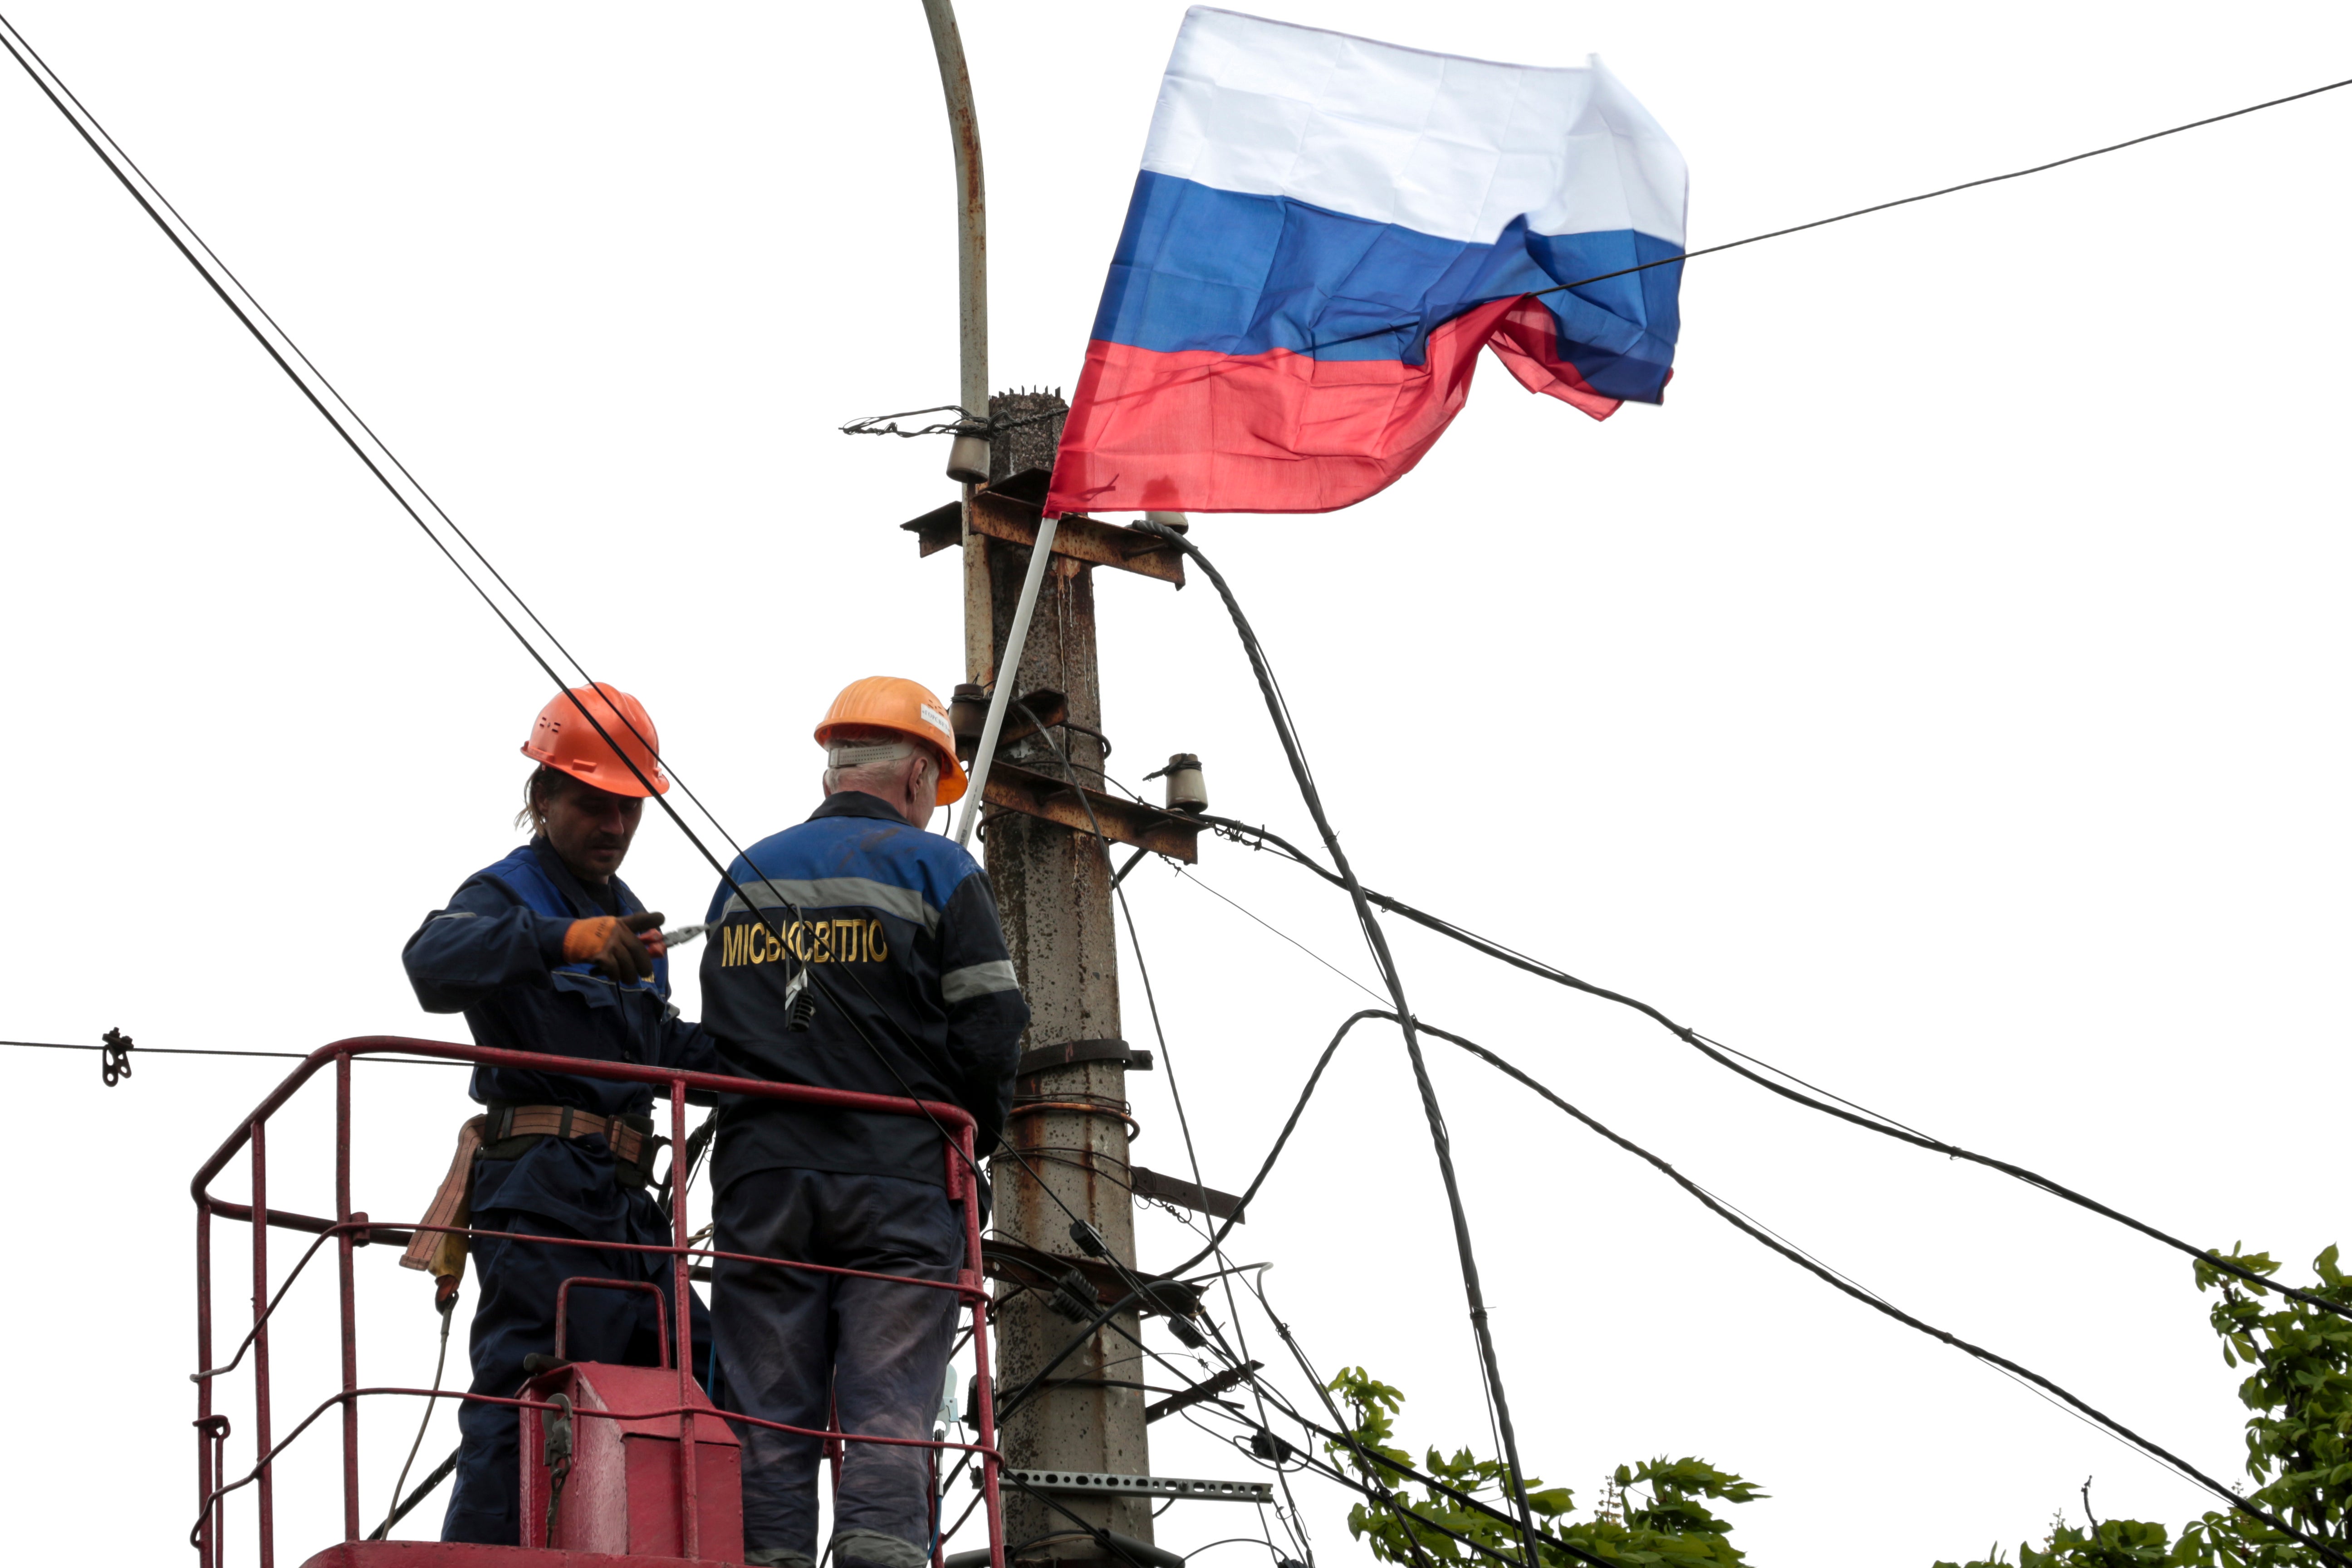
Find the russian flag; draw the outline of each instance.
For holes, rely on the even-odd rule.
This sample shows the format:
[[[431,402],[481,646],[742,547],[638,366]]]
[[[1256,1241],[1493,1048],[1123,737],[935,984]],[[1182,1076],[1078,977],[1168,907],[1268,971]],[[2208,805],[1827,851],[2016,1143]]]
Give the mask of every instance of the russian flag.
[[[1462,407],[1481,346],[1490,347],[1522,384],[1604,419],[1624,401],[1660,402],[1678,329],[1678,261],[1591,284],[1580,280],[1683,254],[1687,172],[1669,137],[1596,59],[1583,68],[1528,68],[1450,57],[1198,6],[1180,30],[1056,460],[1047,510],[1321,511],[1372,496],[1412,468]]]

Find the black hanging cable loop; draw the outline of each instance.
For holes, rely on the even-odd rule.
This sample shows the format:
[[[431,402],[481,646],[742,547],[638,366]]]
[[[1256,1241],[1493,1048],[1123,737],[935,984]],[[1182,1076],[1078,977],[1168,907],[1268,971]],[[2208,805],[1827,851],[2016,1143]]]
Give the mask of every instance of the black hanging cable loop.
[[[2121,1225],[2248,1284],[2257,1284],[2318,1310],[2352,1321],[2352,1307],[2264,1278],[2206,1247],[2201,1247],[2025,1167],[1945,1142],[1887,1115],[1847,1100],[1677,1022],[1649,1003],[1596,984],[1380,892],[1366,889],[1365,897],[1377,905],[1503,963],[1570,989],[1626,1007],[1647,1016],[1716,1064],[1792,1102],[1900,1142],[1990,1169]],[[1276,833],[1229,818],[1202,816],[1219,835],[1238,842],[1267,845],[1333,885],[1345,887],[1341,879]],[[1729,1058],[1735,1056],[1813,1091],[1813,1099]]]
[[[2053,1395],[2095,1424],[2199,1485],[2249,1517],[2289,1535],[2343,1568],[2352,1568],[2352,1561],[2327,1541],[2309,1535],[2243,1498],[2235,1490],[2030,1368],[1916,1317],[1768,1233],[1680,1173],[1667,1162],[1602,1124],[1489,1049],[1461,1036],[1423,1022],[1423,1032],[1448,1041],[1512,1079],[1605,1140],[1649,1163],[1737,1229],[1849,1296],[1911,1329],[1939,1341]]]
[[[1424,1061],[1399,972],[1381,929],[1342,849],[1297,738],[1294,723],[1260,643],[1225,578],[1185,533],[1148,517],[1139,527],[1163,539],[1199,564],[1218,592],[1236,628],[1301,795],[1353,902],[1359,921],[1391,998],[1428,1123],[1448,1202],[1464,1288],[1486,1387],[1499,1426],[1511,1491],[1518,1509],[1528,1568],[1536,1568],[1540,1560],[1514,1426],[1486,1310],[1481,1280],[1452,1156],[1450,1137]]]

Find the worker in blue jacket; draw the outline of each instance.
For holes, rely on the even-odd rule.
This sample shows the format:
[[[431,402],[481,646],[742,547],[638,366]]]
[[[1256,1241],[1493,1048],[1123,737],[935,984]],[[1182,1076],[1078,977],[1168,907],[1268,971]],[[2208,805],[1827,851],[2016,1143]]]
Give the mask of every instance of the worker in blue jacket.
[[[706,1034],[672,1006],[659,923],[617,876],[650,788],[666,792],[653,722],[635,698],[601,684],[558,696],[540,714],[523,752],[540,764],[528,778],[524,815],[536,830],[530,842],[473,876],[409,938],[402,957],[419,1002],[428,1013],[462,1012],[477,1046],[553,1056],[707,1071],[721,1070]],[[435,1210],[478,1232],[469,1244],[480,1278],[470,1342],[473,1394],[512,1399],[527,1378],[524,1357],[554,1351],[558,1288],[573,1276],[654,1282],[675,1315],[671,1256],[515,1240],[517,1236],[668,1247],[672,1226],[648,1192],[656,1149],[650,1086],[612,1079],[486,1066],[475,1069],[469,1092],[482,1106]],[[458,1412],[461,1443],[455,1489],[443,1523],[444,1541],[540,1546],[538,1521],[519,1521],[519,1414],[514,1406],[466,1402]],[[661,1358],[655,1302],[643,1290],[574,1289],[570,1296],[566,1358],[655,1365]],[[698,1376],[707,1384],[707,1314],[692,1301]]]
[[[828,752],[824,801],[808,820],[762,840],[736,859],[708,915],[715,929],[701,968],[706,1025],[735,1076],[955,1104],[973,1117],[980,1156],[993,1149],[1011,1107],[1018,1042],[1028,1022],[986,874],[954,840],[924,831],[933,813],[967,788],[947,718],[931,693],[910,680],[873,677],[846,688],[816,731]],[[946,1194],[951,1150],[929,1117],[848,1111],[740,1095],[724,1100],[714,1172],[717,1264],[714,1328],[727,1408],[765,1421],[823,1430],[831,1403],[842,1432],[922,1441],[930,1437],[960,1302],[950,1290],[739,1261],[730,1253],[930,1280],[954,1280],[965,1260],[961,1205]],[[925,1568],[932,1523],[922,1447],[848,1442],[833,1500],[833,1568]],[[745,1563],[814,1568],[817,1551],[817,1438],[740,1424]]]

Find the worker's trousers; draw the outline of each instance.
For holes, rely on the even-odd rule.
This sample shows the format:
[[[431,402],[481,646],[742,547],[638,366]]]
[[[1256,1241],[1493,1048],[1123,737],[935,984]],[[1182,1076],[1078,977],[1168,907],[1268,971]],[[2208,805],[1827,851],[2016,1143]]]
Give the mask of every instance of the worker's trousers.
[[[583,1277],[653,1281],[661,1289],[667,1310],[674,1310],[672,1256],[478,1237],[470,1245],[480,1292],[471,1329],[472,1393],[514,1398],[526,1380],[524,1356],[554,1352],[558,1289],[566,1279]],[[520,1521],[520,1414],[516,1407],[466,1402],[457,1415],[461,1436],[456,1487],[443,1523],[443,1541],[541,1547],[545,1521]],[[566,1359],[653,1366],[667,1358],[658,1336],[656,1303],[646,1292],[575,1288],[570,1294]],[[578,1239],[576,1231],[537,1215],[493,1209],[472,1216],[475,1229]],[[697,1377],[708,1387],[709,1320],[701,1302],[690,1294]],[[632,1236],[587,1237],[595,1240],[643,1240],[647,1227],[641,1222]],[[652,1202],[637,1194],[630,1202],[652,1211]]]
[[[931,1439],[959,1303],[952,1291],[722,1259],[714,1280],[713,1328],[726,1408],[761,1419],[822,1430],[830,1406],[843,1433]],[[956,1279],[965,1255],[960,1213],[939,1184],[887,1176],[775,1169],[745,1173],[723,1188],[715,1205],[716,1249],[928,1279]],[[929,1449],[848,1442],[835,1498],[831,1560],[835,1568],[922,1568],[934,1526]],[[746,1563],[805,1568],[816,1559],[820,1439],[740,1423]]]

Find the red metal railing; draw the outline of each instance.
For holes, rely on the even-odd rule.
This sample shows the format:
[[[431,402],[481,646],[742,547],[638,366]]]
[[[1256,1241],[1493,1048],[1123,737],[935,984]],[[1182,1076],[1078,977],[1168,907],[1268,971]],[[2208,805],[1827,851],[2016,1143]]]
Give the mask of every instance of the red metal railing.
[[[404,1244],[422,1225],[385,1224],[352,1206],[352,1066],[357,1057],[384,1053],[644,1083],[668,1093],[673,1152],[685,1148],[687,1092],[700,1089],[861,1111],[928,1117],[948,1131],[959,1146],[948,1154],[948,1196],[961,1203],[967,1245],[963,1268],[955,1281],[925,1280],[690,1247],[682,1184],[673,1206],[671,1244],[666,1247],[539,1237],[512,1237],[529,1243],[669,1254],[674,1260],[673,1300],[687,1300],[691,1258],[725,1259],[951,1290],[972,1313],[971,1343],[977,1368],[977,1443],[956,1443],[807,1429],[740,1415],[729,1420],[842,1443],[870,1442],[931,1449],[934,1475],[940,1450],[958,1449],[979,1459],[992,1568],[1005,1568],[978,1194],[971,1176],[974,1123],[962,1109],[943,1103],[392,1037],[364,1037],[336,1042],[307,1057],[200,1169],[191,1185],[196,1206],[198,1521],[191,1537],[204,1568],[224,1568],[227,1497],[251,1484],[260,1568],[275,1568],[273,1465],[330,1408],[341,1410],[344,1541],[361,1539],[360,1400],[374,1394],[404,1394],[550,1409],[543,1402],[454,1391],[359,1386],[353,1249],[373,1240]],[[268,1324],[296,1278],[330,1237],[336,1243],[341,1320],[341,1389],[311,1409],[286,1437],[273,1442]],[[331,1064],[335,1081],[335,1216],[331,1219],[270,1207],[268,1198],[266,1142],[268,1122],[318,1073]],[[215,1217],[250,1224],[253,1322],[227,1365],[213,1365],[212,1222]],[[665,1328],[676,1342],[667,1359],[677,1374],[677,1407],[652,1411],[575,1411],[581,1416],[625,1420],[679,1417],[678,1484],[684,1553],[699,1555],[691,1314],[679,1310]],[[252,1366],[255,1464],[235,1481],[226,1477],[227,1421],[214,1411],[215,1384],[250,1353]],[[318,1237],[272,1296],[269,1286],[267,1233],[276,1227]],[[208,1188],[241,1150],[249,1150],[250,1204],[214,1196]],[[467,1230],[468,1236],[497,1237],[509,1233]],[[933,1528],[934,1563],[942,1544]]]

